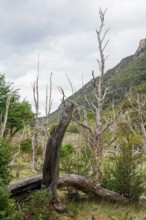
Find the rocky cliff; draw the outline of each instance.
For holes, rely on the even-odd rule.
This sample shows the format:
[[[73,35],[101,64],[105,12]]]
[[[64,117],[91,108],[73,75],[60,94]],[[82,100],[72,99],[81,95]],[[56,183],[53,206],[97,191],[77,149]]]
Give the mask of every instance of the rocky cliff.
[[[134,57],[136,59],[140,58],[144,56],[146,56],[146,39],[141,39],[143,40],[140,40],[138,49],[137,49],[135,54]]]

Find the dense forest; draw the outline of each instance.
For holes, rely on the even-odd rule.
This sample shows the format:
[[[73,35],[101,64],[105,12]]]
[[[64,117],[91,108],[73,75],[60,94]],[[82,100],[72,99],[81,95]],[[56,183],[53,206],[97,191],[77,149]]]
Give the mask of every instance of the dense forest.
[[[104,30],[105,11],[99,10],[100,26],[96,31],[99,49],[99,55],[98,62],[100,75],[97,78],[92,71],[92,79],[78,91],[69,97],[65,98],[65,92],[61,87],[62,99],[62,103],[56,111],[51,114],[52,96],[52,74],[50,74],[50,84],[49,88],[50,92],[46,96],[46,116],[40,119],[38,110],[39,102],[38,94],[39,92],[38,84],[40,79],[38,75],[33,85],[33,91],[35,107],[35,112],[32,112],[31,106],[27,100],[21,101],[19,91],[13,88],[13,83],[8,82],[5,74],[0,73],[0,219],[5,220],[23,220],[28,219],[32,220],[67,219],[128,219],[145,219],[146,215],[146,104],[146,39],[140,41],[139,46],[134,55],[125,58],[117,65],[113,68],[105,72],[105,68],[106,56],[104,50],[108,43],[106,37],[108,30]]]

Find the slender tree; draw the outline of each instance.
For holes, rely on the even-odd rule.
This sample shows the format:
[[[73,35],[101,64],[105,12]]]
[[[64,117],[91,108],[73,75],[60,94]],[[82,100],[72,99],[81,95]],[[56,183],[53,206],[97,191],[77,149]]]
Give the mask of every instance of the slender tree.
[[[5,131],[8,118],[9,108],[11,99],[13,94],[12,93],[8,95],[6,103],[6,113],[5,111],[4,121],[2,122],[1,129],[1,137],[5,137],[4,136]]]
[[[52,102],[52,83],[53,85],[52,80],[52,72],[50,75],[49,88],[47,84],[46,91],[46,98],[45,113],[44,128],[44,141],[43,145],[44,143],[43,156],[43,160],[44,162],[46,148],[47,142],[48,131],[49,125],[49,116],[51,112]]]
[[[38,66],[37,70],[38,74],[36,80],[33,84],[32,86],[33,88],[33,93],[35,108],[35,128],[33,140],[33,151],[32,166],[32,170],[37,170],[37,158],[38,142],[38,132],[39,130],[38,125],[39,127],[38,123],[39,107],[39,68],[40,68],[39,64],[40,66],[39,61],[39,53],[38,55]]]

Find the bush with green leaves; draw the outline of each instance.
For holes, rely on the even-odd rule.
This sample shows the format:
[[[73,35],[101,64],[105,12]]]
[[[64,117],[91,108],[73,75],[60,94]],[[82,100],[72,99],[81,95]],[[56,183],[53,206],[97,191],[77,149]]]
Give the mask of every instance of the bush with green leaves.
[[[28,198],[26,203],[25,201],[23,204],[23,199],[21,203],[20,201],[21,212],[23,213],[23,218],[21,219],[41,220],[47,219],[50,220],[57,219],[56,217],[56,213],[52,211],[49,202],[49,197],[50,197],[47,191],[43,189],[32,193],[31,194]]]
[[[10,179],[10,167],[9,165],[11,161],[11,150],[12,146],[10,145],[9,141],[8,141],[5,139],[1,139],[0,142],[0,179],[3,180],[4,183],[7,184],[9,183]]]
[[[141,160],[141,153],[134,153],[133,148],[129,141],[123,141],[122,145],[121,143],[120,151],[118,155],[115,155],[113,162],[105,163],[101,180],[101,183],[104,187],[117,192],[123,195],[132,201],[138,201],[140,196],[144,191],[144,173],[142,172],[140,164]],[[107,161],[110,161],[109,157]]]
[[[10,198],[10,194],[6,186],[4,183],[0,184],[0,220],[23,220],[27,219],[36,220],[42,220],[47,219],[51,220],[56,219],[56,213],[52,211],[49,202],[49,195],[47,191],[43,189],[38,191],[32,192],[31,194],[24,197],[17,198],[20,210],[18,211],[16,207],[15,202],[14,200]]]
[[[9,112],[7,121],[6,128],[4,134],[5,138],[7,136],[14,137],[18,131],[19,131],[25,127],[23,126],[28,124],[28,125],[32,124],[33,118],[34,118],[34,114],[31,109],[31,105],[26,100],[20,101],[20,99],[19,90],[12,87],[12,83],[7,82],[5,75],[0,73],[0,110],[1,120],[3,123],[6,111],[6,105],[7,99],[10,94],[12,94],[11,100],[9,108]]]
[[[3,182],[1,178],[0,181],[0,219],[5,219],[8,215],[10,208],[11,204],[10,206],[10,196],[9,191],[8,191],[6,186]]]
[[[28,139],[23,140],[20,145],[21,148],[21,152],[24,153],[31,153],[32,151],[32,141],[29,137]]]
[[[9,165],[11,160],[11,146],[8,140],[4,139],[1,139],[0,142],[0,219],[5,220],[13,220],[22,219],[17,217],[19,216],[19,215],[17,211],[15,211],[15,205],[14,201],[10,198],[10,193],[8,190],[7,186],[10,180],[10,169]]]
[[[85,146],[79,147],[76,150],[74,146],[70,144],[66,144],[61,147],[60,154],[60,168],[62,172],[67,173],[74,174],[78,174],[83,175],[89,178],[91,178],[93,175],[92,167],[93,155],[92,150]]]
[[[76,124],[75,123],[71,123],[68,127],[67,130],[68,132],[75,133],[79,133],[79,130]]]
[[[7,184],[6,186],[1,178],[0,181],[0,219],[3,220],[22,220],[22,213],[17,211],[16,208],[15,201],[11,198],[10,197],[10,192],[8,191]]]

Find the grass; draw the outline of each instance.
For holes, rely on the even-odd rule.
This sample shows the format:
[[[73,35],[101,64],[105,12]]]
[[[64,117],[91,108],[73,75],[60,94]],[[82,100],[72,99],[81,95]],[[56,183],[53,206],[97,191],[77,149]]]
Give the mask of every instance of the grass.
[[[93,215],[94,217],[93,219],[98,220],[142,220],[146,219],[146,203],[145,206],[133,204],[134,205],[127,204],[123,204],[115,203],[99,199],[100,198],[92,198],[86,197],[82,198],[78,201],[72,201],[64,197],[62,201],[66,205],[68,209],[72,214],[73,219],[80,220],[91,220]],[[64,219],[64,215],[61,219],[62,220]]]
[[[146,220],[146,204],[142,206],[143,205],[137,204],[122,204],[108,201],[86,195],[82,193],[75,199],[70,199],[67,195],[66,190],[58,190],[59,196],[61,203],[65,205],[67,209],[67,213],[60,214],[53,211],[49,205],[48,200],[48,195],[46,191],[42,191],[40,190],[24,196],[24,198],[19,199],[19,211],[26,214],[32,220],[73,220],[71,219],[78,220]]]
[[[11,178],[11,183],[16,183],[16,182],[24,180],[33,176],[35,176],[41,174],[41,171],[40,173],[35,171],[32,171],[30,162],[28,161],[22,161],[20,162],[18,161],[16,162],[14,167],[12,167],[11,172],[12,180]],[[19,169],[19,177],[17,177],[16,172],[17,174],[17,169]]]
[[[86,196],[88,195],[81,194],[78,200],[69,199],[66,195],[66,191],[60,191],[59,189],[59,197],[62,203],[66,205],[68,212],[63,214],[59,214],[58,219],[63,220],[69,220],[73,219],[78,220],[93,220],[91,219],[100,220],[146,220],[146,204],[128,204],[124,205],[124,204],[115,203],[99,199],[100,198],[93,198]],[[31,169],[31,155],[21,155],[20,156],[15,163],[15,165],[12,169],[12,173],[11,173],[13,177],[11,183],[12,183],[23,180],[36,175],[37,175],[41,174],[37,172],[33,172]],[[74,146],[78,146],[78,134],[74,134],[74,136],[68,132],[65,137],[63,144],[68,143],[72,143],[73,141]],[[19,178],[16,178],[16,172],[17,166],[19,169]],[[41,211],[41,206],[40,209]],[[43,206],[42,209],[43,211]]]
[[[16,182],[24,180],[30,177],[35,176],[40,174],[42,173],[36,172],[31,170],[31,164],[32,156],[31,154],[23,153],[25,154],[20,154],[18,158],[17,156],[17,160],[14,165],[14,166],[11,167],[11,177],[12,175],[11,183],[16,183]],[[78,138],[79,134],[74,133],[66,132],[65,139],[64,137],[63,144],[65,144],[72,143],[76,148],[78,145]],[[39,166],[40,168],[41,161],[41,157],[40,155],[38,159]],[[19,177],[16,177],[16,174],[18,168],[19,170]]]

